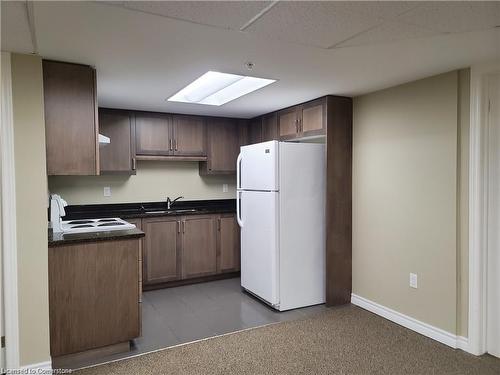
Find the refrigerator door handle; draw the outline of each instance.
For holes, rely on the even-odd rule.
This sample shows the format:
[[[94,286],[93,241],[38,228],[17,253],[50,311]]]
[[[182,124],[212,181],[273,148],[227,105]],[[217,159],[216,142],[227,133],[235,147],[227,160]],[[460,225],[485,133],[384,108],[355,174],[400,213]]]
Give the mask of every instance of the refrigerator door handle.
[[[244,224],[240,216],[241,212],[241,208],[240,207],[241,203],[240,194],[242,194],[242,192],[241,191],[237,191],[236,204],[236,210],[237,210],[236,214],[236,218],[237,222],[240,227],[243,227],[243,223]]]
[[[240,189],[241,187],[241,166],[242,154],[240,153],[237,158],[237,178],[237,189]]]

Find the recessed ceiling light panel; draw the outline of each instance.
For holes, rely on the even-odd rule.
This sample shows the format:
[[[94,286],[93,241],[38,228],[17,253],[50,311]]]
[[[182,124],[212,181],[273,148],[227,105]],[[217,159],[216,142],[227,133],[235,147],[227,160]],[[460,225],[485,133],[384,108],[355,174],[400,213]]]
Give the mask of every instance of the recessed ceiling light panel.
[[[249,93],[257,90],[270,84],[276,82],[276,80],[216,72],[209,71],[197,79],[168,99],[170,101],[200,104],[219,106],[238,98]]]

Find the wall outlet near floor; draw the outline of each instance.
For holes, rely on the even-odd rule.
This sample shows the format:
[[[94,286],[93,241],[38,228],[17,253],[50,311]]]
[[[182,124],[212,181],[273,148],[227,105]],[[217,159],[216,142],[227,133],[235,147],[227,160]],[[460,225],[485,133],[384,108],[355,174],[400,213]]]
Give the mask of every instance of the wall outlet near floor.
[[[418,287],[418,278],[417,274],[411,273],[410,274],[410,287],[417,289]]]
[[[103,192],[104,197],[110,197],[111,195],[111,188],[109,187],[104,187]]]
[[[222,184],[222,191],[225,193],[229,192],[228,191],[228,184]]]

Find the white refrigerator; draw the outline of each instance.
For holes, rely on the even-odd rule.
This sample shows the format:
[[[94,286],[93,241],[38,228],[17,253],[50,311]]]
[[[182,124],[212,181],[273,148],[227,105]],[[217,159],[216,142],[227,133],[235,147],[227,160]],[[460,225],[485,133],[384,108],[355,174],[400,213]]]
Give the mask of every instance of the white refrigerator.
[[[325,159],[325,146],[321,144],[270,141],[241,147],[237,162],[237,220],[241,230],[241,287],[274,308],[281,311],[307,306],[324,303],[325,299]]]

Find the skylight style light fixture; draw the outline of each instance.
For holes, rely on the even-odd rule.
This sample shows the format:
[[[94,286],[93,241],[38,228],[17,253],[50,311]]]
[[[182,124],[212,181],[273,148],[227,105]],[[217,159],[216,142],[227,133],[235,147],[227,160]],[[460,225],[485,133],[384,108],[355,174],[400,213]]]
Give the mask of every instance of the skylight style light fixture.
[[[224,73],[212,71],[209,71],[169,98],[168,101],[191,103],[219,106],[229,102],[235,99],[273,83],[277,80],[268,79]]]

